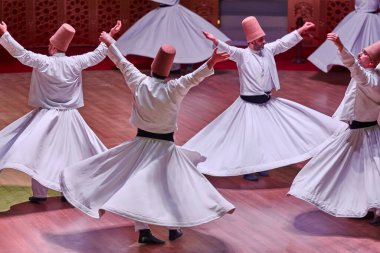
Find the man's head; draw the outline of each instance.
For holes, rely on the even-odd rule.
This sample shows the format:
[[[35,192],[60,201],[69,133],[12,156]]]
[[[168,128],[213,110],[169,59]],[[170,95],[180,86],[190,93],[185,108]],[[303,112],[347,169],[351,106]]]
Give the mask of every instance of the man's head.
[[[376,67],[380,62],[380,41],[376,41],[378,42],[374,43],[363,49],[361,53],[359,53],[358,57],[358,61],[360,65],[366,68],[376,68]]]
[[[57,52],[66,52],[69,45],[74,36],[75,32],[74,28],[68,24],[64,23],[49,40],[50,42],[48,49],[50,55],[52,55]]]
[[[168,77],[171,67],[173,63],[176,52],[176,49],[172,46],[168,44],[163,44],[160,48],[155,58],[152,63],[151,68],[152,74],[157,77],[163,78]]]
[[[256,51],[262,50],[266,42],[265,39],[265,34],[260,25],[255,17],[251,16],[250,16],[246,18],[242,21],[243,32],[244,31],[248,45],[251,49],[258,50]]]

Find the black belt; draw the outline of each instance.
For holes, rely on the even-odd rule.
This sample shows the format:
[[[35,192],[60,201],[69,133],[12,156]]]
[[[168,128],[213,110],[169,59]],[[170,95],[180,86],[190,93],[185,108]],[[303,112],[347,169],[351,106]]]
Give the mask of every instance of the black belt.
[[[174,142],[174,137],[173,139],[174,133],[175,132],[162,134],[149,132],[141,129],[138,129],[137,134],[137,136],[142,137],[152,138],[155,139],[164,140]]]
[[[172,6],[174,5],[163,4],[158,5],[161,7],[159,8],[163,8]]]
[[[377,121],[367,122],[363,122],[355,121],[355,120],[350,123],[352,124],[349,124],[349,128],[352,129],[357,129],[364,128],[376,125],[378,124]]]
[[[271,97],[270,92],[264,92],[267,94],[261,95],[250,96],[240,95],[241,99],[242,99],[247,102],[257,104],[261,104],[265,103],[271,99]]]

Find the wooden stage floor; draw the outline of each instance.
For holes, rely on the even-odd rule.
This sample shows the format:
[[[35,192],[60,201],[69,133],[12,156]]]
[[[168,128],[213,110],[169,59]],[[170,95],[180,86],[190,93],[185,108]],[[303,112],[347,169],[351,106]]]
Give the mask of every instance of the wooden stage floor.
[[[296,164],[271,171],[269,177],[261,179],[257,182],[244,181],[241,177],[209,178],[215,187],[231,202],[237,207],[235,213],[201,226],[184,229],[184,236],[176,242],[168,242],[163,246],[146,246],[136,243],[137,235],[134,230],[132,221],[107,212],[100,220],[91,218],[66,203],[61,203],[58,198],[50,198],[45,204],[35,205],[28,203],[17,204],[7,212],[0,213],[0,253],[50,252],[108,253],[125,252],[132,253],[170,252],[217,253],[285,252],[380,252],[380,227],[368,225],[368,220],[358,219],[336,218],[324,213],[308,203],[286,195],[293,179],[304,164]],[[95,132],[108,147],[114,147],[122,142],[133,138],[136,132],[128,121],[131,109],[131,95],[118,71],[84,71],[85,107],[80,110],[83,116]],[[183,102],[179,119],[179,127],[176,137],[177,144],[181,145],[229,106],[239,94],[238,76],[235,70],[218,71],[215,75],[209,78],[199,86],[192,89]],[[295,101],[329,115],[334,112],[343,96],[349,80],[349,74],[346,70],[330,73],[279,71],[282,88],[276,95]],[[30,73],[0,74],[0,130],[32,109],[27,104]],[[160,238],[167,239],[167,228],[153,226],[153,231]],[[9,180],[19,180],[16,172],[5,180],[0,174],[0,184],[9,183]]]

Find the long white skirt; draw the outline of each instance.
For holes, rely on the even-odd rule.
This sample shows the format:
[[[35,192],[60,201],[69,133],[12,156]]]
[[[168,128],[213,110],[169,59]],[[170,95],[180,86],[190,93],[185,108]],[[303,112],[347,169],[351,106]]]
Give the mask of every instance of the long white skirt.
[[[28,174],[44,186],[61,192],[59,180],[60,171],[64,168],[74,163],[104,151],[107,149],[90,128],[76,109],[69,110],[39,109],[35,109],[9,125],[0,131],[0,170],[6,168],[12,168]]]
[[[309,162],[299,173],[294,180],[289,193],[294,196],[315,205],[322,210],[332,215],[339,217],[364,217],[370,208],[380,208],[380,126],[374,126],[360,129],[347,130],[337,137],[322,151],[313,158]]]
[[[380,40],[380,14],[375,14],[359,12],[354,11],[347,15],[338,25],[333,31],[339,35],[344,45],[349,51],[355,55],[361,52],[363,48]],[[339,57],[337,47],[330,41],[326,40],[321,46],[308,57],[309,62],[310,61],[321,70],[326,73],[331,69],[333,65],[337,65],[344,66]]]
[[[133,140],[124,143],[103,153],[78,163],[64,170],[61,177],[61,183],[64,195],[75,206],[92,217],[99,218],[103,209],[131,219],[146,223],[167,226],[176,226],[185,227],[199,225],[218,218],[234,210],[234,206],[222,197],[203,175],[196,170],[195,164],[205,159],[200,154],[188,151],[178,147],[172,142],[141,137],[137,137]]]
[[[192,64],[206,60],[211,56],[213,49],[212,42],[206,39],[201,31],[207,31],[211,33],[219,39],[226,42],[230,39],[221,32],[210,23],[195,13],[180,5],[177,4],[169,7],[157,8],[151,11],[140,19],[131,27],[118,39],[116,44],[119,49],[124,55],[128,55],[132,54],[154,58],[162,44],[170,44],[176,48],[176,53],[174,63]]]
[[[214,176],[234,176],[272,169],[303,161],[310,158],[337,133],[347,128],[346,124],[304,106],[288,100],[274,97],[265,104],[253,104],[244,101],[239,97],[229,108],[187,142],[183,147],[198,152],[207,157],[206,161],[199,164],[197,168],[203,173]]]

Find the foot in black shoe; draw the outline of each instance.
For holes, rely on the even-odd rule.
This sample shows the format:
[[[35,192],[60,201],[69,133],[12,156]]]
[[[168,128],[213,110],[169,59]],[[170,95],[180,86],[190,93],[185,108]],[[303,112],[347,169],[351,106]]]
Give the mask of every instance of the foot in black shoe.
[[[170,229],[169,232],[169,240],[172,241],[173,241],[179,238],[183,235],[183,231],[182,233],[181,229]]]
[[[43,202],[47,200],[47,197],[37,197],[31,196],[33,197],[29,197],[29,201],[32,203],[39,203]]]
[[[369,223],[372,225],[379,226],[380,224],[380,216],[375,215],[371,221]]]
[[[164,241],[159,239],[152,235],[150,229],[141,229],[143,230],[139,230],[139,237],[138,242],[141,243],[154,245],[163,244],[166,242]]]
[[[359,219],[367,220],[371,220],[374,219],[375,214],[373,213],[375,212],[371,212],[371,211],[367,213],[366,216],[365,216]]]
[[[259,172],[259,175],[263,177],[268,177],[269,176],[269,172],[267,171],[263,171]]]
[[[61,198],[61,202],[66,203],[68,202],[65,196],[62,195]]]
[[[242,177],[246,180],[251,181],[258,181],[258,177],[253,173],[249,174],[246,174]]]

